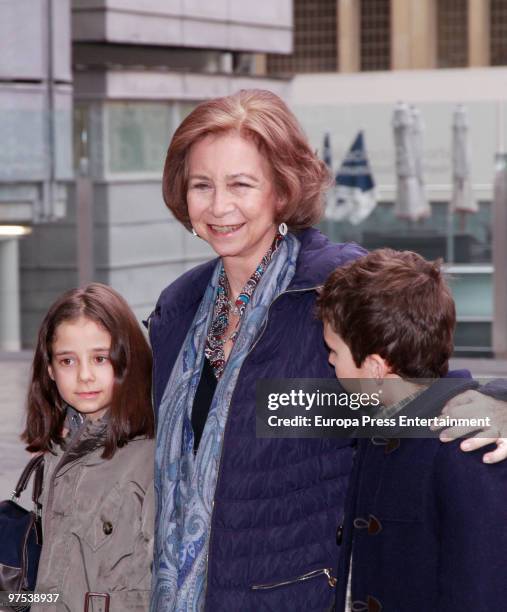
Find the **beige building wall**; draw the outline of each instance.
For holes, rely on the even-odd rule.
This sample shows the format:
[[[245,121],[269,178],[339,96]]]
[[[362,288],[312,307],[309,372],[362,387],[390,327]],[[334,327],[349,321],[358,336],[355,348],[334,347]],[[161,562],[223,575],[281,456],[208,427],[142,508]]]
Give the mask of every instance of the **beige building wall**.
[[[436,0],[391,0],[391,66],[392,70],[415,69],[428,69],[436,67]]]
[[[468,34],[469,56],[469,63],[471,67],[478,67],[490,65],[490,0],[468,0]]]
[[[430,69],[437,67],[437,0],[391,0],[391,70]],[[360,44],[360,0],[337,0],[338,8],[337,32],[338,36],[338,61],[339,71],[345,73],[360,72]],[[490,66],[490,0],[468,0],[468,25],[469,67]]]
[[[491,0],[467,0],[462,4],[440,6],[440,0],[386,0],[386,4],[366,3],[371,11],[381,12],[389,8],[390,21],[387,31],[385,22],[375,24],[375,13],[371,13],[368,26],[363,26],[361,13],[363,2],[359,0],[336,0],[336,70],[341,73],[361,73],[365,50],[361,48],[361,27],[367,27],[370,35],[366,37],[373,45],[373,49],[366,48],[367,55],[375,54],[380,36],[389,37],[389,45],[383,44],[384,53],[382,69],[400,70],[448,68],[454,66],[455,57],[447,57],[447,53],[455,54],[457,45],[463,51],[466,43],[467,47],[463,60],[470,67],[483,67],[491,65]],[[256,74],[273,71],[269,66],[265,69],[262,58],[258,57],[256,63]],[[459,41],[454,35],[461,22],[468,32],[460,31]],[[316,68],[316,72],[334,72],[335,68]],[[388,67],[385,52],[386,46],[390,47],[390,61]],[[305,60],[304,50],[299,48],[298,61]],[[292,69],[290,64],[285,73],[298,72],[298,68]],[[466,9],[466,16],[458,12],[461,5]],[[460,62],[458,67],[465,67],[464,63]],[[456,18],[462,16],[457,25]],[[442,9],[447,17],[442,17]],[[371,71],[380,67],[370,67]],[[301,7],[304,0],[299,0]],[[445,19],[441,24],[438,19]],[[326,36],[333,34],[327,31]]]
[[[360,4],[359,0],[337,0],[338,4],[338,9],[337,13],[338,17],[338,61],[339,71],[345,73],[356,72],[360,72]]]
[[[391,0],[391,69],[429,69],[437,67],[437,0]],[[490,66],[490,0],[468,0],[468,54],[470,67]]]

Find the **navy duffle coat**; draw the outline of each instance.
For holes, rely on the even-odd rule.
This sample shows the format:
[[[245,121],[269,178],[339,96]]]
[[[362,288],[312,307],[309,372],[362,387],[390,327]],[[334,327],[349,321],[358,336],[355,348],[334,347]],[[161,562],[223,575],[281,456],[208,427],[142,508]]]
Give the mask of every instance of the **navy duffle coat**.
[[[485,448],[465,454],[459,450],[460,440],[444,444],[437,439],[360,440],[348,495],[340,567],[342,578],[347,575],[352,560],[351,585],[352,609],[363,612],[491,612],[507,609],[507,582],[505,566],[507,543],[507,462],[487,466],[482,460]],[[451,397],[476,386],[473,380],[448,378],[435,383],[402,411],[409,416],[435,417]],[[346,579],[338,584],[336,612],[345,612]],[[503,397],[506,386],[491,383],[484,393]]]
[[[211,524],[205,609],[209,611],[232,612],[288,611],[321,612],[332,607],[334,596],[334,581],[339,553],[335,532],[343,519],[345,497],[354,454],[353,442],[343,439],[256,439],[256,381],[266,378],[333,378],[334,374],[323,339],[322,324],[315,316],[316,290],[335,268],[366,253],[356,244],[334,244],[316,229],[307,229],[297,235],[301,243],[296,272],[287,290],[276,298],[269,309],[267,319],[253,347],[243,363],[232,399],[225,431]],[[154,356],[154,404],[156,413],[169,376],[217,262],[213,260],[188,271],[163,291],[150,318],[150,338]]]

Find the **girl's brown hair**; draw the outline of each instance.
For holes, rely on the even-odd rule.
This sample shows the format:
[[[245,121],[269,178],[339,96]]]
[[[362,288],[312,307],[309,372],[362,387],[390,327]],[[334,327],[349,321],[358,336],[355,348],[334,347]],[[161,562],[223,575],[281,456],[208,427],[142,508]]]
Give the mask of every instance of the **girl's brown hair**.
[[[285,204],[275,220],[278,224],[283,221],[293,230],[308,228],[320,220],[323,212],[323,196],[331,181],[328,169],[311,148],[296,118],[283,101],[269,90],[242,90],[232,95],[202,102],[188,115],[175,132],[168,150],[163,173],[163,194],[165,203],[179,221],[191,230],[186,197],[188,181],[187,161],[191,146],[206,136],[236,131],[245,138],[252,139],[268,161],[272,171],[275,189]]]
[[[115,377],[112,402],[108,414],[108,424],[103,457],[108,458],[113,456],[117,448],[122,446],[135,436],[142,435],[150,438],[154,437],[154,416],[151,404],[151,374],[152,358],[149,346],[132,311],[122,296],[108,286],[98,283],[92,283],[83,288],[73,289],[65,293],[51,306],[40,327],[32,367],[32,373],[27,402],[27,424],[22,436],[30,452],[51,451],[53,445],[63,443],[62,431],[65,419],[66,406],[59,394],[55,382],[50,378],[48,370],[52,360],[52,346],[58,326],[62,323],[84,317],[93,321],[106,330],[111,336],[110,358]]]

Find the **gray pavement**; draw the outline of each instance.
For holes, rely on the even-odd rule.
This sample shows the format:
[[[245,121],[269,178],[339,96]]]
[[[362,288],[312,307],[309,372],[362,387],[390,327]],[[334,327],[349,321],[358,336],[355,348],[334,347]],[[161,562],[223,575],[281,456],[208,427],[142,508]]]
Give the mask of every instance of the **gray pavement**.
[[[0,499],[4,499],[9,496],[21,471],[29,458],[19,437],[23,428],[24,414],[24,404],[32,355],[30,351],[23,351],[16,353],[0,353],[0,413],[2,417],[0,427]],[[452,369],[467,368],[477,377],[507,377],[507,361],[487,359],[452,359],[451,364]]]

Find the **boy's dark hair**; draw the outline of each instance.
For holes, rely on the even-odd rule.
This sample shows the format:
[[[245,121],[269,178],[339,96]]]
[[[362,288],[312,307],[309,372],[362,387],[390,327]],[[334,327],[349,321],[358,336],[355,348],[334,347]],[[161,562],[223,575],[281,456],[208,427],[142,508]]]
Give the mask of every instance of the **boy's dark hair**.
[[[154,437],[154,417],[151,401],[152,358],[150,348],[132,311],[123,297],[107,285],[93,283],[79,289],[73,289],[65,293],[51,306],[40,327],[32,367],[32,373],[27,402],[27,424],[22,436],[29,452],[50,451],[53,444],[63,444],[62,431],[65,419],[66,406],[59,394],[55,383],[49,376],[48,368],[52,360],[52,346],[57,328],[62,322],[73,321],[81,317],[86,317],[105,329],[111,336],[110,358],[115,376],[112,402],[108,414],[108,424],[103,457],[108,458],[113,456],[117,448],[124,445],[135,436],[142,435],[150,438]]]
[[[369,354],[377,354],[384,358],[396,374],[409,378],[433,378],[445,375],[448,370],[448,361],[453,351],[453,333],[455,325],[455,305],[451,293],[441,271],[441,260],[429,262],[417,254],[409,251],[400,252],[389,249],[379,249],[334,271],[327,280],[317,300],[318,316],[338,333],[348,346],[358,368]]]

